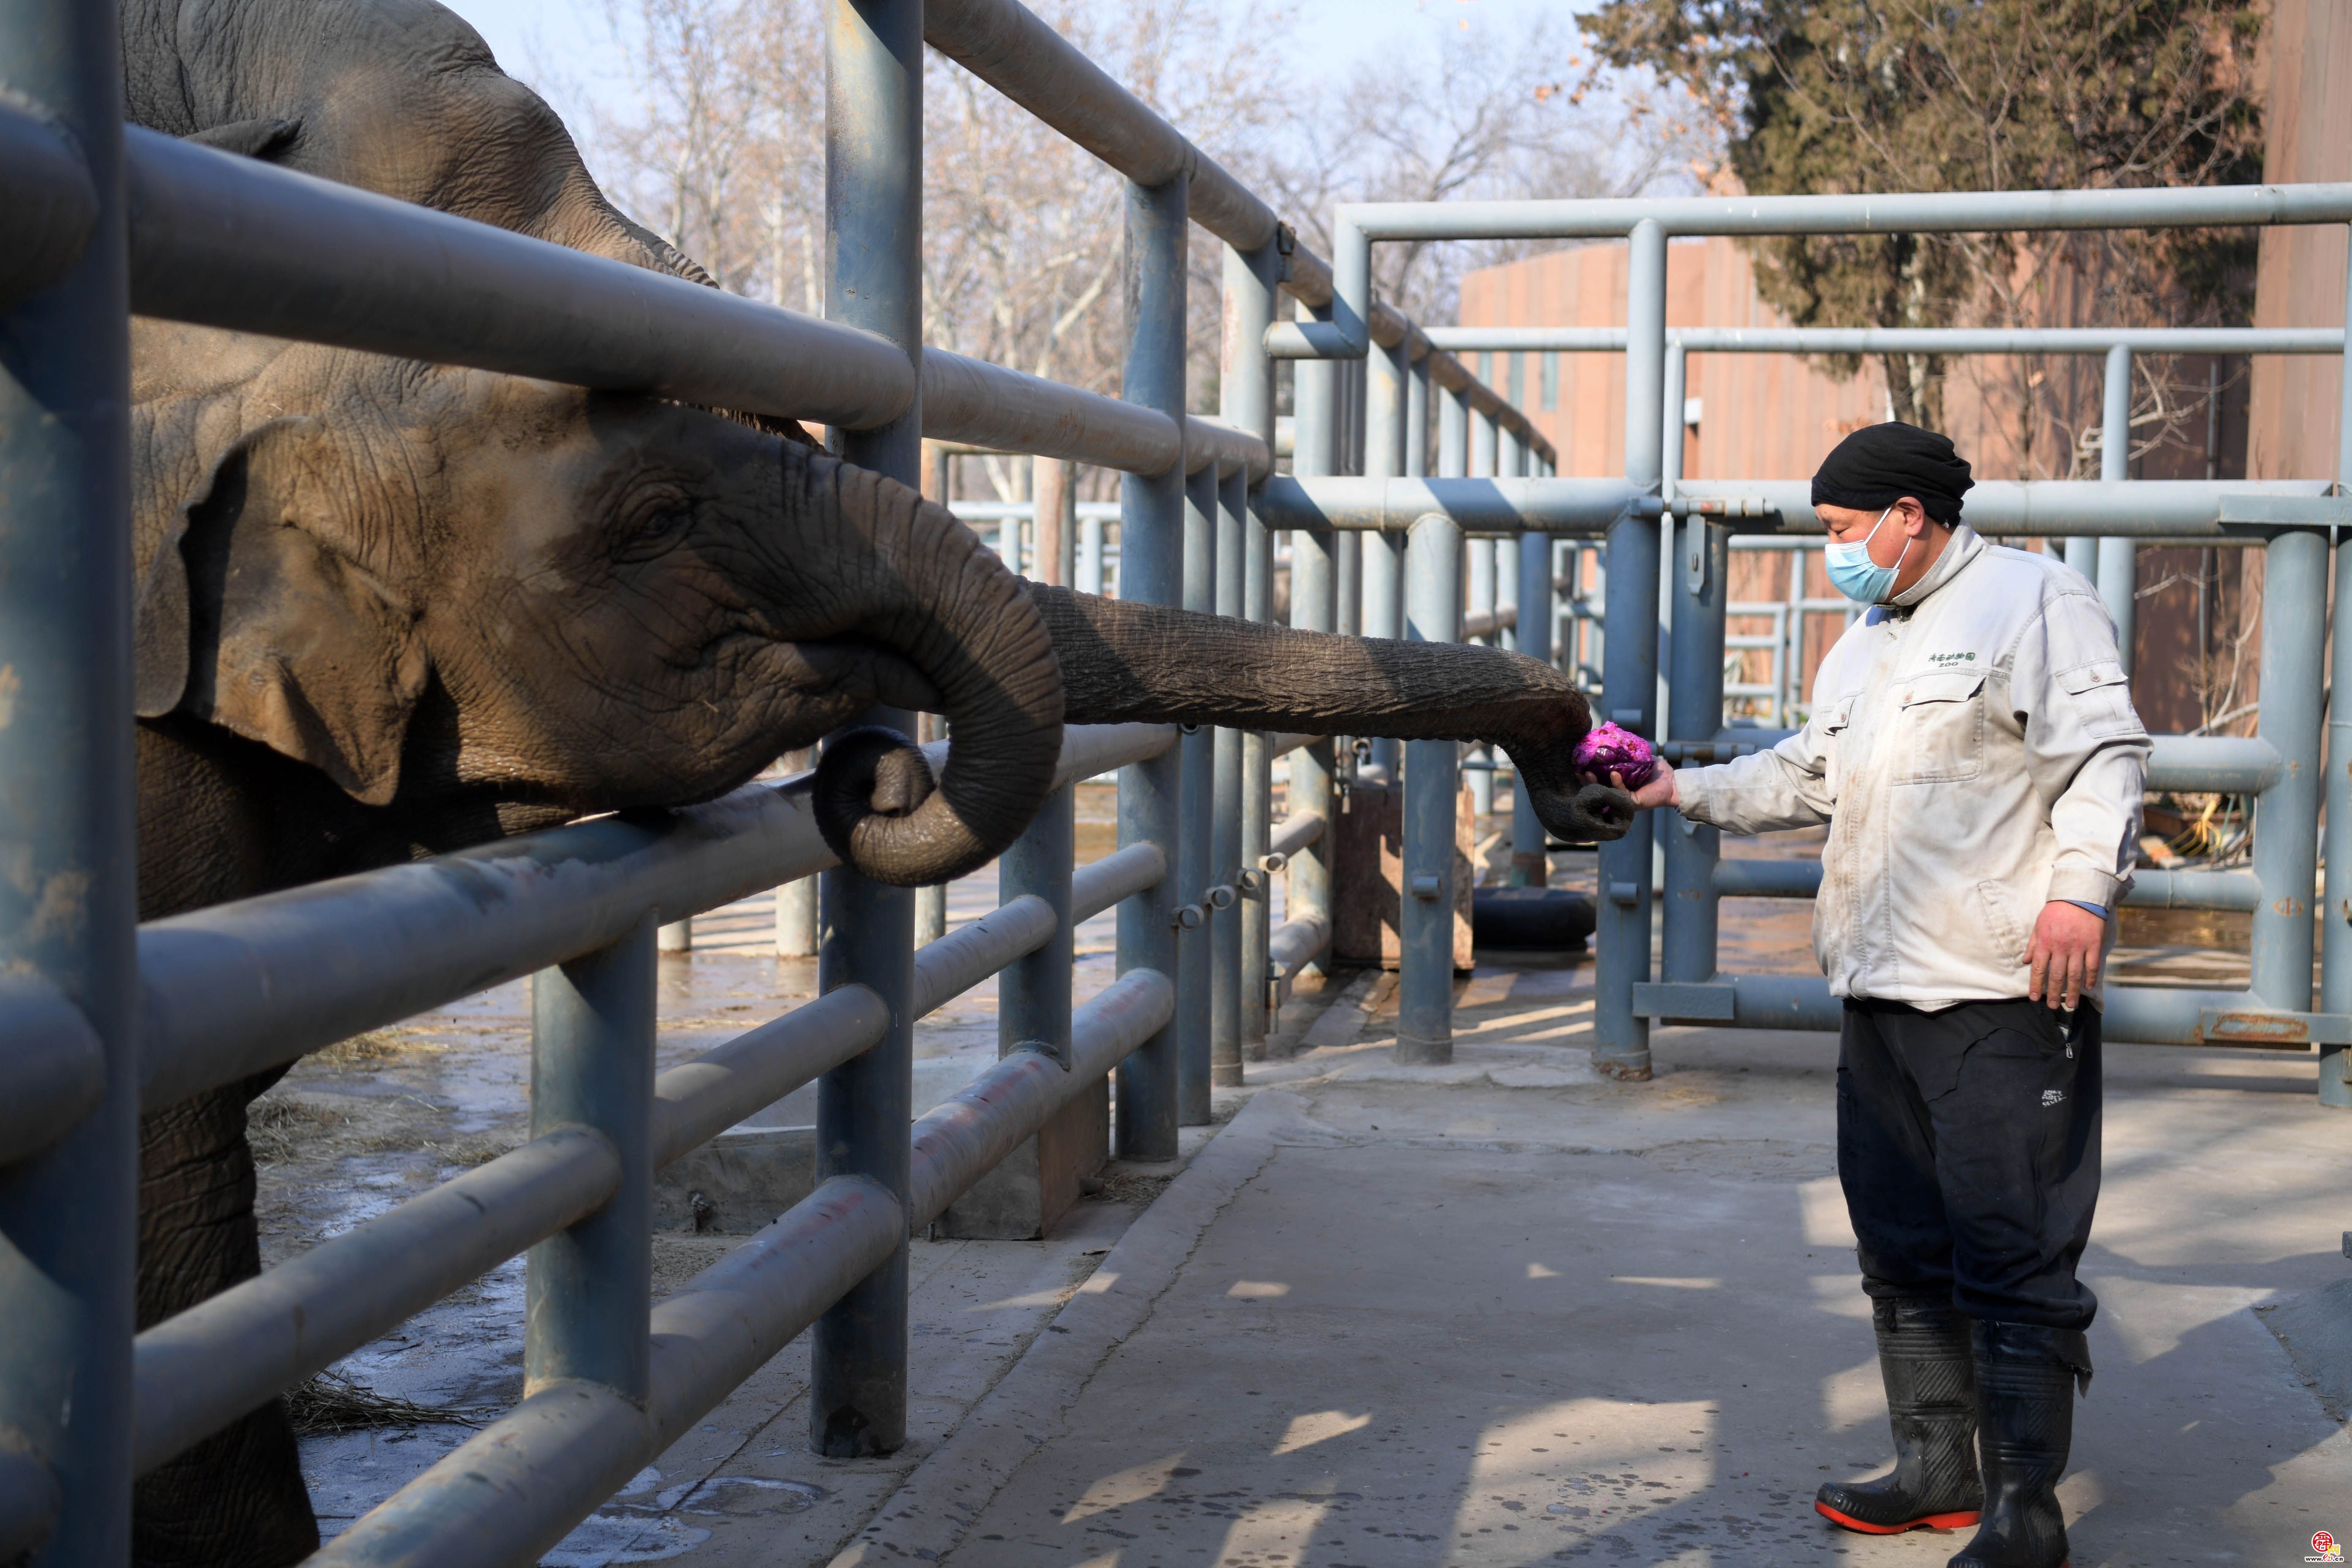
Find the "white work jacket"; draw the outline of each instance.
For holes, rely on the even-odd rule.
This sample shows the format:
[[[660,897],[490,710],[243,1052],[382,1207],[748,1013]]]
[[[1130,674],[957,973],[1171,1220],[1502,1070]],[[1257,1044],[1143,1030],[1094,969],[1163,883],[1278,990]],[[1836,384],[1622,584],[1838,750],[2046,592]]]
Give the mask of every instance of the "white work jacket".
[[[1688,818],[1741,834],[1829,824],[1813,927],[1815,952],[1834,994],[1934,1007],[2028,994],[2026,953],[2039,912],[2050,900],[2079,900],[2114,911],[2131,881],[2150,741],[2130,701],[2112,621],[2090,584],[2053,557],[1992,546],[1961,524],[1926,579],[1849,627],[1821,666],[1811,721],[1775,748],[1728,763],[1679,772],[1680,809]]]

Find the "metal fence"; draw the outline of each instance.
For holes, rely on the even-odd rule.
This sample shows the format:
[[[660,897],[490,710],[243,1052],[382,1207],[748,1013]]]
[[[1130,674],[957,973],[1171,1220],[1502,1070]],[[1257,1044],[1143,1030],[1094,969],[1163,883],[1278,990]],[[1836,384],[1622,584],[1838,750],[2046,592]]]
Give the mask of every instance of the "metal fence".
[[[531,1257],[524,1400],[329,1545],[327,1561],[509,1563],[542,1551],[802,1330],[813,1328],[812,1444],[828,1454],[887,1453],[905,1437],[907,1239],[1076,1094],[1114,1076],[1120,1153],[1162,1160],[1264,1029],[1266,996],[1325,950],[1332,920],[1328,847],[1338,763],[1330,741],[1132,726],[1069,732],[1054,796],[1001,865],[1001,909],[917,950],[910,894],[827,866],[801,777],[651,820],[606,818],[140,926],[134,921],[127,466],[128,312],[824,422],[846,458],[914,485],[923,437],[1118,468],[1122,596],[1270,619],[1273,527],[1290,527],[1293,626],[1450,642],[1475,631],[1549,658],[1553,617],[1515,614],[1521,586],[1553,583],[1552,533],[1606,541],[1604,715],[1654,731],[1661,519],[1682,519],[1697,549],[1675,582],[1670,742],[1690,755],[1756,737],[1721,734],[1722,552],[1738,519],[1806,518],[1788,486],[1673,480],[1661,445],[1670,360],[1662,309],[1667,232],[2352,220],[2352,188],[1872,199],[1865,203],[1596,203],[1341,209],[1335,264],[1299,246],[1269,208],[1013,0],[835,0],[828,30],[830,319],[820,321],[121,125],[111,7],[32,0],[0,16],[16,99],[0,111],[0,187],[16,241],[0,261],[0,1554],[79,1564],[125,1560],[131,1479],[518,1252]],[[138,1114],[525,973],[535,975],[533,1138],[521,1148],[135,1337],[131,1319]],[[2251,532],[2271,556],[2261,740],[2159,742],[2160,780],[2264,792],[2252,878],[2168,888],[2175,901],[2260,902],[2252,996],[2192,1000],[2197,1028],[2258,1010],[2271,1030],[2332,1041],[2352,1010],[2352,965],[2331,921],[2325,1013],[2308,998],[2325,557],[2346,503],[2317,483],[1980,487],[1969,511],[1988,531],[2235,541]],[[919,343],[920,55],[927,41],[1124,175],[1132,302],[1123,398],[1103,398]],[[1541,435],[1433,339],[1368,293],[1373,239],[1484,234],[1633,235],[1625,476],[1560,479]],[[812,874],[823,876],[820,999],[656,1076],[652,995],[656,927]],[[1599,1030],[1604,1061],[1643,1068],[1648,1016],[1814,1022],[1826,994],[1713,973],[1714,841],[1697,833],[1670,837],[1667,880],[1703,896],[1668,908],[1665,977],[1649,981],[1650,857],[1640,839],[1604,848]],[[656,1169],[806,1082],[819,1083],[816,1192],[666,1301],[650,1300],[650,1184]],[[1407,780],[1401,1054],[1425,1061],[1449,1054],[1456,746],[1422,741],[1373,754]],[[1004,1058],[919,1121],[909,1114],[914,1020],[996,973]],[[1225,243],[1221,420],[1186,413],[1186,254],[1192,222]],[[1119,850],[1074,871],[1070,782],[1120,768]],[[1083,1008],[1070,1003],[1070,931],[1115,906],[1120,978]],[[1297,359],[1292,474],[1273,476],[1275,358]],[[2119,1037],[2193,1034],[2180,1009],[2117,993]],[[1287,822],[1270,822],[1271,759],[1292,746]],[[1288,921],[1271,929],[1268,871],[1288,870]],[[1546,850],[1522,796],[1515,853]]]
[[[908,892],[831,868],[798,776],[653,820],[607,818],[137,927],[131,801],[126,318],[129,312],[820,422],[847,459],[915,485],[923,437],[1118,469],[1122,596],[1268,618],[1273,556],[1248,491],[1271,468],[1276,293],[1311,318],[1330,313],[1330,271],[1255,196],[1013,0],[835,0],[829,22],[829,319],[821,321],[121,125],[112,7],[35,0],[0,17],[14,97],[0,111],[0,186],[13,240],[0,264],[0,825],[11,871],[0,896],[0,1226],[9,1267],[0,1269],[0,1556],[95,1565],[126,1560],[131,1479],[520,1251],[530,1254],[523,1402],[327,1546],[328,1562],[514,1563],[549,1546],[769,1356],[813,1326],[813,1445],[840,1456],[892,1451],[905,1436],[907,1239],[1072,1098],[1116,1076],[1118,1151],[1129,1159],[1172,1158],[1180,1123],[1206,1121],[1212,1078],[1234,1081],[1267,997],[1327,944],[1330,742],[1313,743],[1285,824],[1269,823],[1270,760],[1305,739],[1128,726],[1068,732],[1055,795],[1000,866],[1001,908],[917,951]],[[522,975],[534,974],[532,1139],[520,1148],[134,1337],[131,1324],[137,1116],[344,1037]],[[1123,398],[1106,398],[919,344],[920,85],[927,40],[1125,175],[1132,309]],[[821,998],[659,1076],[653,1071],[656,929],[781,882],[822,875]],[[820,1085],[816,1192],[667,1301],[650,1300],[650,1185],[655,1170],[808,1081]],[[924,1012],[998,974],[1003,1059],[920,1120],[909,1115],[911,1027]],[[1192,222],[1226,243],[1222,421],[1187,414],[1185,263]],[[1540,447],[1526,421],[1392,310],[1370,327],[1483,418]],[[1120,768],[1119,849],[1074,873],[1070,783]],[[1119,979],[1074,1009],[1070,940],[1076,922],[1117,907]],[[1300,547],[1301,626],[1332,625],[1315,547]],[[1267,868],[1288,860],[1292,920],[1270,930]]]
[[[1437,329],[1431,342],[1465,351],[1621,350],[1627,354],[1624,478],[1543,478],[1524,466],[1462,467],[1452,408],[1440,421],[1440,478],[1372,466],[1359,479],[1270,479],[1260,504],[1269,521],[1307,527],[1517,535],[1528,569],[1585,600],[1585,584],[1550,571],[1549,534],[1600,542],[1606,585],[1598,713],[1659,741],[1674,760],[1722,761],[1778,736],[1724,724],[1727,549],[1739,530],[1815,531],[1806,483],[1679,476],[1683,360],[1691,352],[2100,353],[2107,356],[2102,479],[2095,481],[1980,482],[1969,495],[1968,520],[1984,534],[2065,538],[2068,560],[2094,578],[2129,639],[2136,546],[2162,542],[2260,548],[2266,556],[2257,736],[2158,736],[2149,775],[2153,788],[2257,795],[2250,871],[2140,873],[2130,903],[2252,910],[2252,981],[2246,994],[2117,985],[2107,988],[2107,1032],[2117,1040],[2317,1047],[2321,1100],[2352,1106],[2345,1046],[2352,1040],[2352,769],[2327,772],[2326,926],[2315,931],[2329,554],[2352,511],[2341,486],[2352,457],[2340,457],[2336,478],[2293,481],[2127,481],[2125,473],[2132,353],[2343,353],[2342,331],[1669,331],[1664,320],[1666,240],[1674,236],[2016,230],[2343,223],[2352,219],[2352,185],[2321,184],[2174,190],[1346,205],[1337,212],[1333,328],[1277,345],[1287,353],[1370,354],[1357,325],[1367,305],[1371,243],[1470,238],[1627,238],[1632,250],[1627,325],[1622,329]],[[1822,979],[1720,975],[1716,963],[1717,902],[1727,893],[1811,896],[1819,870],[1721,862],[1716,829],[1664,824],[1662,889],[1654,885],[1651,835],[1600,847],[1596,1058],[1615,1072],[1646,1075],[1654,1019],[1777,1027],[1836,1027],[1838,1009]],[[1442,1056],[1446,969],[1409,942],[1399,991],[1402,1014],[1427,1031],[1418,1048]],[[1433,756],[1419,784],[1408,761],[1407,796],[1450,795],[1454,782]],[[2326,723],[2352,745],[2352,694],[2336,691]],[[2338,617],[2332,668],[2352,669],[2352,617]],[[1522,797],[1514,817],[1515,851],[1541,844]],[[1664,891],[1660,974],[1652,976],[1653,897]],[[2352,586],[2352,552],[2336,551],[2337,586]],[[1518,616],[1521,628],[1551,628],[1555,616]],[[2314,1010],[2315,936],[2323,976]]]

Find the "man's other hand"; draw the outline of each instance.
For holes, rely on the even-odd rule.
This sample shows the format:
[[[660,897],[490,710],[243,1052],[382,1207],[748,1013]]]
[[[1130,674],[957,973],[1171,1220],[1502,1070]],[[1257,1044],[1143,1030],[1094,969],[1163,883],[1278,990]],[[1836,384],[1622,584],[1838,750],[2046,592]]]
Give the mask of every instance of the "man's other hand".
[[[2084,994],[2097,984],[2106,921],[2076,904],[2060,900],[2047,902],[2038,920],[2026,957],[2030,971],[2030,999],[2046,1002],[2051,1008],[2074,1009]]]

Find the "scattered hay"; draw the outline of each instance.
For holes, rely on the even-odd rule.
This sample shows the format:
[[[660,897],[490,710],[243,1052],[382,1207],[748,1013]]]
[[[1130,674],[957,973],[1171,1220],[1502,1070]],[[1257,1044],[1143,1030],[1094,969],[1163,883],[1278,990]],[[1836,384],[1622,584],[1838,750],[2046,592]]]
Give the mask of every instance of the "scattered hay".
[[[350,1124],[349,1112],[292,1097],[263,1096],[247,1106],[247,1138],[257,1165],[283,1163],[299,1158],[307,1141],[320,1133]]]
[[[1176,1172],[1163,1173],[1111,1172],[1104,1176],[1098,1196],[1103,1200],[1129,1205],[1140,1208],[1147,1207],[1158,1198],[1174,1180]]]
[[[420,1030],[389,1027],[355,1035],[310,1054],[309,1061],[338,1067],[376,1067],[407,1055],[437,1053],[442,1047],[422,1037]]]
[[[429,1425],[454,1425],[478,1429],[488,1412],[465,1408],[425,1405],[384,1394],[332,1371],[321,1372],[287,1393],[287,1405],[297,1436],[320,1436],[363,1430]]]

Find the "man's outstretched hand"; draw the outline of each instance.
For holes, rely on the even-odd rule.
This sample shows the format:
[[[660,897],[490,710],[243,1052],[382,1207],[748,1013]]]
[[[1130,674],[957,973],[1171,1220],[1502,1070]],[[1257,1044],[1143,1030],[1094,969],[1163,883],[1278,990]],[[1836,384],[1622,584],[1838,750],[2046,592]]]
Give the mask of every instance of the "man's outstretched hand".
[[[1674,769],[1661,758],[1655,774],[1639,789],[1628,791],[1636,811],[1679,805],[1679,795]],[[1627,789],[1621,773],[1613,771],[1604,780],[1593,775],[1584,775],[1592,783],[1606,783],[1621,791]]]

